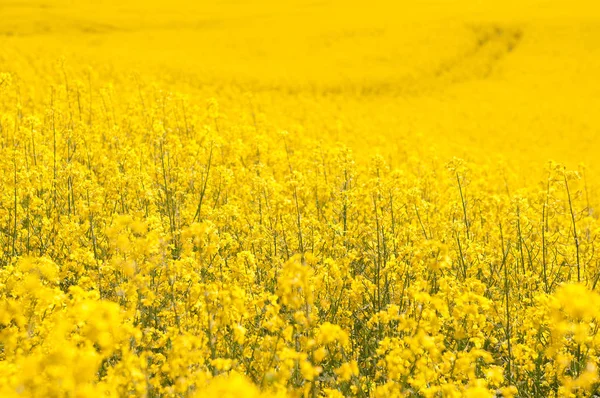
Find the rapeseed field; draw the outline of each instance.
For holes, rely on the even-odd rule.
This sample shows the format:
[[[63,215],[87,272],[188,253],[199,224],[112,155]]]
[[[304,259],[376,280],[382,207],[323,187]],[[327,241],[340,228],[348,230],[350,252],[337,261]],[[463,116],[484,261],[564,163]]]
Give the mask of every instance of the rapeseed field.
[[[312,1],[2,0],[0,6],[0,397],[555,397],[600,396],[600,55],[600,8],[593,2],[552,0],[372,2]]]

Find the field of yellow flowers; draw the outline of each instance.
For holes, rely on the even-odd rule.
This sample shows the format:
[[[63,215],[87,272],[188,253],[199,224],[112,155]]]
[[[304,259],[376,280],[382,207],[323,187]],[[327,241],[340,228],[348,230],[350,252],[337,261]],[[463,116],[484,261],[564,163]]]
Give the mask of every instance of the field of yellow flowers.
[[[413,2],[272,1],[112,0],[21,0],[0,2],[0,397],[400,397],[549,397],[600,396],[600,180],[600,10],[594,2],[547,0],[488,2],[428,0]]]

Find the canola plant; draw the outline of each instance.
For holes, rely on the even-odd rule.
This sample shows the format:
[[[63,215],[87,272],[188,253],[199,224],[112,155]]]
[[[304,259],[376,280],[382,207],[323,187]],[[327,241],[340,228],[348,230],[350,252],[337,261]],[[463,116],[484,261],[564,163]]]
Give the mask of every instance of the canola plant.
[[[125,1],[81,2],[30,0],[0,4],[0,382],[2,397],[273,397],[277,396],[336,397],[571,397],[600,395],[600,255],[596,253],[600,232],[597,98],[600,93],[600,14],[592,3],[547,1],[484,3],[430,1],[413,4],[292,1],[288,3],[260,2]]]

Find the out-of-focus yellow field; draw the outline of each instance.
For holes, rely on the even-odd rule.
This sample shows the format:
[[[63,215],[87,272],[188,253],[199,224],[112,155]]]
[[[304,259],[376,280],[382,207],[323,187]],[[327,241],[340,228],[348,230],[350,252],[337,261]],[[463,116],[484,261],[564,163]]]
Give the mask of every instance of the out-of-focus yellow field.
[[[600,84],[597,74],[600,69],[600,9],[593,2],[509,1],[499,5],[460,1],[425,1],[414,4],[393,4],[381,2],[365,5],[330,1],[316,2],[191,2],[186,0],[129,2],[15,1],[0,6],[3,69],[23,78],[23,88],[33,86],[43,91],[49,83],[62,83],[54,61],[64,58],[67,70],[79,75],[89,64],[101,74],[97,83],[101,86],[106,78],[132,80],[133,74],[141,74],[142,81],[200,97],[215,96],[227,110],[230,105],[248,108],[237,93],[254,93],[256,105],[275,127],[289,129],[292,122],[304,125],[304,134],[322,139],[324,134],[357,150],[396,156],[411,144],[424,149],[433,146],[445,155],[477,160],[500,156],[535,170],[551,158],[575,167],[582,161],[592,166],[598,137],[596,113]],[[343,135],[332,131],[339,122],[344,128]]]
[[[600,257],[597,252],[600,174],[600,7],[593,2],[547,0],[390,2],[292,1],[129,1],[0,0],[0,279],[0,395],[53,397],[140,396],[441,396],[502,397],[594,396],[600,393],[600,294]]]

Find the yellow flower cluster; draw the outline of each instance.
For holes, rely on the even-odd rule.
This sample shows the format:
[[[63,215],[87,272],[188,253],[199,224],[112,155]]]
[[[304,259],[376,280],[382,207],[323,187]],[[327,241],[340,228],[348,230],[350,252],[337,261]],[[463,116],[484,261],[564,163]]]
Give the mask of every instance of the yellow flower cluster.
[[[321,5],[292,3],[295,16],[322,16],[303,33],[301,20],[286,41],[259,25],[269,21],[283,29],[289,11],[274,3],[264,7],[285,19],[277,22],[251,10],[206,8],[202,24],[190,17],[194,5],[175,0],[172,15],[150,0],[145,15],[108,5],[91,21],[93,9],[56,0],[41,25],[33,23],[27,7],[1,6],[12,20],[0,32],[0,397],[259,397],[296,396],[427,397],[598,396],[600,388],[600,319],[599,190],[594,145],[600,141],[590,125],[570,119],[595,91],[581,87],[581,102],[531,105],[529,119],[516,113],[507,99],[481,101],[482,85],[494,93],[506,93],[503,79],[514,83],[511,100],[522,101],[512,77],[521,44],[526,55],[556,22],[509,23],[504,9],[493,24],[476,9],[452,10],[439,2],[439,14],[464,18],[465,25],[448,25],[457,43],[436,42],[444,17],[426,17],[428,30],[411,23],[401,33],[377,10],[344,9],[343,22],[328,22]],[[575,57],[590,51],[570,22],[560,31]],[[582,138],[560,153],[565,125]],[[324,63],[296,65],[289,48]],[[414,37],[430,40],[431,49],[415,51]],[[246,61],[247,69],[228,66],[234,53]],[[527,123],[541,128],[527,136],[520,128]],[[356,67],[346,56],[354,51],[363,62]],[[181,38],[185,54],[168,47]],[[558,154],[561,164],[537,158]],[[260,60],[274,53],[274,67]],[[486,23],[466,24],[474,15]],[[535,81],[522,92],[541,89]],[[562,81],[546,70],[549,82]],[[123,40],[138,44],[122,49]],[[543,149],[529,157],[538,142]],[[210,52],[216,42],[223,53]],[[590,167],[571,165],[586,160]],[[566,114],[552,113],[564,105]],[[155,38],[156,52],[147,47]]]

